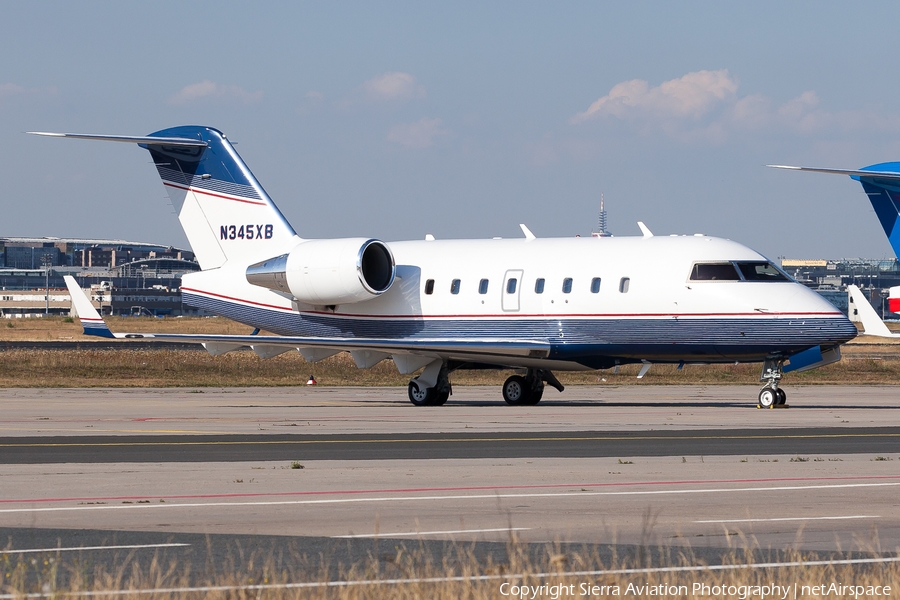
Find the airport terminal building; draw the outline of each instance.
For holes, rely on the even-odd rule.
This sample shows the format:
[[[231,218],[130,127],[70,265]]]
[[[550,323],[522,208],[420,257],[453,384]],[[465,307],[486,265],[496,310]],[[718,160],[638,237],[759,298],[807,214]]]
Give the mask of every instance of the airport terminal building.
[[[180,289],[182,275],[201,270],[192,252],[167,246],[121,240],[0,237],[0,317],[13,318],[48,314],[69,315],[71,303],[62,276],[73,275],[84,289],[90,289],[93,302],[102,314],[172,316],[204,313],[182,304]],[[888,312],[886,300],[890,286],[900,286],[900,261],[893,259],[872,260],[868,259],[808,260],[782,259],[781,267],[793,278],[816,291],[853,319],[855,312],[849,300],[847,285],[855,284],[867,295],[876,311],[886,319],[900,319],[900,314]]]
[[[200,270],[192,252],[166,246],[120,240],[0,237],[0,317],[19,318],[27,316],[69,315],[71,304],[63,277],[71,274],[85,290],[90,289],[93,303],[104,314],[127,315],[164,315],[201,314],[194,308],[182,306],[180,289],[182,275]]]
[[[900,315],[887,310],[887,299],[890,287],[900,286],[900,262],[896,259],[866,259],[855,258],[834,260],[804,260],[782,259],[782,269],[799,282],[815,290],[855,321],[855,311],[850,304],[847,286],[853,284],[858,286],[868,298],[878,314],[884,319],[900,319]]]

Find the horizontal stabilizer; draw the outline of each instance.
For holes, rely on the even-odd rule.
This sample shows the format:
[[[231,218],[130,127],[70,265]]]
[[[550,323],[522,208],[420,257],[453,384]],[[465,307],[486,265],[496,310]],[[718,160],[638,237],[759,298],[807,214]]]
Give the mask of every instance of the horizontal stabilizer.
[[[781,169],[844,175],[854,177],[875,177],[885,179],[889,179],[900,180],[900,172],[885,171],[865,170],[830,169],[780,165],[765,165],[768,167]]]
[[[180,146],[190,147],[195,146],[203,147],[207,146],[207,142],[197,139],[173,137],[134,136],[87,134],[64,133],[42,132],[25,132],[34,135],[94,140],[133,143],[149,145]]]

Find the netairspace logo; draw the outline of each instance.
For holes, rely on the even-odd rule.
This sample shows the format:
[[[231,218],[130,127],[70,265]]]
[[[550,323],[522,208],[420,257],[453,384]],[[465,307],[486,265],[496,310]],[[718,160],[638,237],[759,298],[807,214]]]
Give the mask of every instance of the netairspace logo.
[[[792,585],[780,586],[775,584],[761,585],[712,585],[696,582],[690,586],[684,585],[671,585],[667,583],[653,584],[649,583],[639,584],[630,583],[626,586],[612,585],[596,585],[591,583],[569,584],[519,585],[504,583],[500,586],[500,595],[525,600],[547,599],[552,600],[568,597],[603,597],[618,596],[667,597],[671,596],[684,597],[688,596],[697,597],[734,598],[738,600],[746,600],[751,598],[763,600],[776,599],[784,600],[810,597],[867,598],[891,595],[892,590],[891,586],[877,586],[845,585],[839,582],[816,585]]]

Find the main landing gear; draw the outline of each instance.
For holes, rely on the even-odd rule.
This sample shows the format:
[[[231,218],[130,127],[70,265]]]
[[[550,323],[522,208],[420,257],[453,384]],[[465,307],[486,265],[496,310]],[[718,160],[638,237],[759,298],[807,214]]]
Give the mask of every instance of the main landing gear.
[[[760,382],[765,382],[758,395],[759,407],[771,409],[780,406],[784,406],[786,401],[786,394],[784,390],[779,387],[779,382],[783,375],[783,367],[784,359],[767,359],[765,360],[760,378]]]
[[[511,405],[537,405],[543,396],[544,382],[562,392],[565,388],[550,371],[546,370],[529,368],[524,376],[516,375],[509,377],[503,385],[502,392],[504,400]]]
[[[408,396],[411,403],[417,406],[439,406],[445,404],[452,393],[452,387],[448,375],[461,365],[457,364],[452,368],[438,359],[427,366],[419,376],[410,380],[408,387]],[[562,392],[564,387],[549,370],[528,368],[524,376],[514,375],[507,379],[502,388],[503,399],[510,405],[536,405],[542,398],[545,383]]]
[[[452,393],[452,387],[449,380],[449,370],[446,364],[436,361],[426,367],[420,376],[410,380],[408,387],[408,396],[411,403],[417,406],[440,406],[446,403]]]

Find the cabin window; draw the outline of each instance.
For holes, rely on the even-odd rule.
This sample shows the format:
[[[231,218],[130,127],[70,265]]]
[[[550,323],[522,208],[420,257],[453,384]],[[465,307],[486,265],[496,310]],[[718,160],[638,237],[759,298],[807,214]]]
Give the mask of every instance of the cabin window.
[[[620,281],[619,290],[620,293],[626,293],[629,291],[630,283],[630,278],[626,277],[622,277]]]
[[[790,279],[785,274],[772,264],[767,262],[739,262],[738,267],[745,280],[750,281],[789,281]]]
[[[460,285],[460,279],[454,279],[451,283],[451,289],[450,287],[451,294],[457,294],[459,293]]]
[[[430,295],[433,293],[434,287],[434,280],[432,279],[428,279],[425,284],[425,288],[424,291],[426,295]]]
[[[544,278],[540,278],[536,280],[535,285],[535,293],[538,294],[542,294],[544,290],[545,280]]]
[[[694,264],[691,275],[690,280],[695,281],[739,281],[740,277],[733,264],[729,262],[727,263],[700,263]]]
[[[483,294],[482,295],[487,293],[488,289],[489,280],[487,279],[481,279],[479,285],[479,294]]]
[[[506,290],[508,294],[514,294],[516,290],[517,284],[517,279],[515,278],[510,278],[507,283],[507,287]]]
[[[599,292],[600,289],[601,279],[596,277],[592,279],[591,284],[591,293],[595,294]]]
[[[563,280],[562,291],[565,295],[566,294],[570,293],[572,288],[572,283],[573,279],[571,278],[566,278]]]

